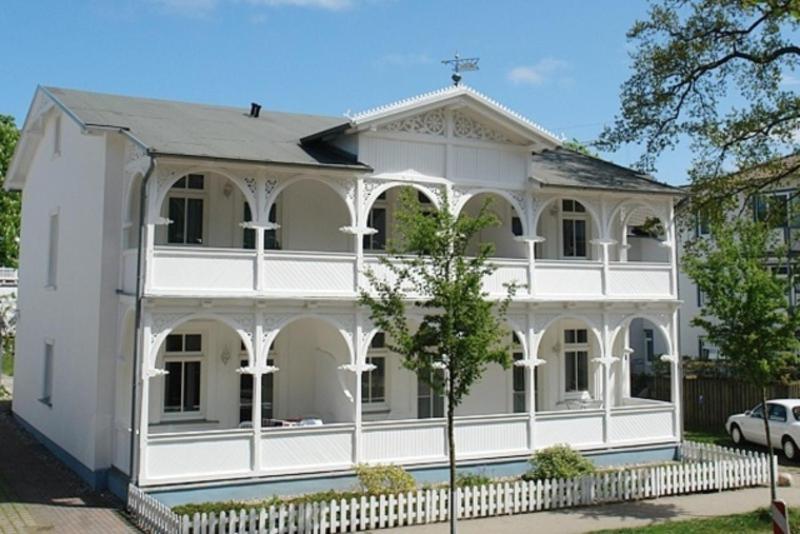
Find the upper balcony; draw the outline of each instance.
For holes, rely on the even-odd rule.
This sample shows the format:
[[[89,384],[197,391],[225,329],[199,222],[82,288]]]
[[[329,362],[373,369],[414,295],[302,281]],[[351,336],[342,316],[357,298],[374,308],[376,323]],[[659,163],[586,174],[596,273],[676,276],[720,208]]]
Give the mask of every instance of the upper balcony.
[[[378,260],[397,231],[394,224],[399,192],[404,185],[390,181],[375,181],[361,187],[361,200],[356,203],[350,191],[339,186],[340,181],[298,178],[266,184],[270,191],[260,191],[260,197],[269,199],[255,208],[257,188],[241,184],[234,175],[205,172],[172,177],[167,184],[162,179],[152,205],[158,216],[151,217],[144,236],[153,244],[145,247],[144,275],[146,294],[168,296],[243,296],[265,298],[354,298],[365,282],[364,269],[382,270]],[[516,298],[542,300],[675,299],[676,293],[668,213],[646,202],[622,198],[599,200],[583,194],[533,196],[526,192],[459,188],[451,195],[452,208],[461,213],[475,213],[486,199],[491,199],[491,207],[501,224],[485,231],[479,240],[494,243],[496,272],[485,280],[485,290],[492,296],[504,296],[507,281],[523,285]],[[130,203],[120,284],[125,293],[134,293],[137,269],[138,206],[135,199]],[[444,198],[442,183],[416,183],[419,201],[426,209],[437,210]],[[378,231],[369,235],[358,230],[367,227]]]

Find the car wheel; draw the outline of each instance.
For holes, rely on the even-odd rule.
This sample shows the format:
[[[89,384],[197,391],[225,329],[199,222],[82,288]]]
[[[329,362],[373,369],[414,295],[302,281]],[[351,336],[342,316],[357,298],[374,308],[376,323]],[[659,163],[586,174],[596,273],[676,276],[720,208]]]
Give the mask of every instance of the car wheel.
[[[731,436],[733,441],[736,445],[740,445],[745,441],[740,429],[737,425],[732,425],[731,430]]]
[[[786,436],[788,437],[784,437],[783,444],[783,450],[784,454],[788,460],[796,460],[798,456],[798,451],[797,446],[791,437]]]

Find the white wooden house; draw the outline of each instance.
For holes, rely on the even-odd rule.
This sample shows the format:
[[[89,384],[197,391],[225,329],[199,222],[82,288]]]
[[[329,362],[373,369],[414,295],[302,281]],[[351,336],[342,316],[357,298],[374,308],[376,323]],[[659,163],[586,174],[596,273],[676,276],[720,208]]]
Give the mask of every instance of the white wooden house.
[[[360,463],[398,463],[415,470],[445,466],[447,452],[443,401],[403,367],[356,299],[392,232],[397,193],[403,185],[418,189],[420,201],[438,210],[446,198],[456,212],[471,212],[488,196],[503,225],[481,236],[496,245],[497,272],[484,282],[489,298],[504,295],[503,283],[514,280],[526,285],[514,298],[507,325],[516,347],[514,369],[491,368],[457,412],[457,453],[463,465],[521,464],[534,450],[564,442],[591,454],[671,454],[680,439],[680,404],[630,398],[630,325],[649,325],[673,370],[673,400],[677,396],[677,292],[673,206],[681,192],[626,168],[565,149],[554,135],[473,89],[459,85],[342,118],[191,104],[41,87],[36,91],[6,183],[24,193],[14,414],[84,477],[99,485],[132,472],[139,486],[164,490],[214,484],[225,487],[301,477],[323,481],[348,473]]]

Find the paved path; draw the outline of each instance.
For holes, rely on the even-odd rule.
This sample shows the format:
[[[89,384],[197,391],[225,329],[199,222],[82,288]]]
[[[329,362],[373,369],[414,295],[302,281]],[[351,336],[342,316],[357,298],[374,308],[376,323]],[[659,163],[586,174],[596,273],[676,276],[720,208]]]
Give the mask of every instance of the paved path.
[[[754,488],[741,490],[655,499],[609,505],[478,519],[465,520],[459,523],[458,534],[486,534],[500,532],[505,534],[538,532],[564,534],[583,533],[606,529],[634,528],[667,521],[691,519],[743,513],[766,507],[769,502],[769,488]],[[386,530],[381,532],[401,534],[439,534],[448,532],[447,523],[435,524]],[[800,487],[779,488],[779,497],[785,500],[789,506],[800,506]]]
[[[120,503],[108,495],[95,493],[26,432],[17,425],[10,413],[10,402],[0,402],[0,534],[42,532],[65,533],[111,533],[138,532],[126,520],[119,510]]]

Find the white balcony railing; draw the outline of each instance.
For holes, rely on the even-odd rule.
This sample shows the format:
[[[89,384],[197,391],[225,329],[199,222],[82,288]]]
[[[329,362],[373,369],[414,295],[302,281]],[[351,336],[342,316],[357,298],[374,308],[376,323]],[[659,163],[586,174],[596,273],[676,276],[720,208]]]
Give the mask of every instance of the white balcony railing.
[[[285,474],[310,473],[350,469],[357,463],[394,463],[408,465],[443,463],[447,461],[446,426],[444,419],[363,422],[360,439],[353,423],[337,423],[313,427],[263,428],[258,435],[251,429],[170,432],[149,435],[144,450],[146,469],[142,482],[146,485]],[[567,443],[579,450],[604,450],[616,446],[677,443],[674,406],[663,401],[645,405],[613,407],[607,420],[604,410],[538,412],[532,420],[528,414],[507,414],[457,417],[455,430],[458,459],[525,458],[536,450],[556,444]],[[353,448],[360,442],[359,453]]]
[[[356,296],[358,280],[365,280],[357,271],[356,254],[291,251],[272,251],[265,253],[260,263],[253,250],[207,248],[157,247],[153,255],[148,292],[154,295],[220,295],[317,298],[334,297],[352,298]],[[521,286],[517,293],[517,298],[533,298],[548,300],[618,298],[645,299],[674,298],[673,275],[670,263],[610,262],[606,272],[602,263],[595,261],[536,260],[532,269],[527,259],[499,259],[494,260],[497,270],[484,281],[484,288],[493,297],[503,297],[506,293],[506,284],[516,282]],[[136,280],[136,250],[123,251],[120,281],[124,292],[134,293]],[[380,276],[391,276],[375,255],[365,255],[363,266],[374,270]],[[529,288],[529,276],[532,271],[534,278]]]

